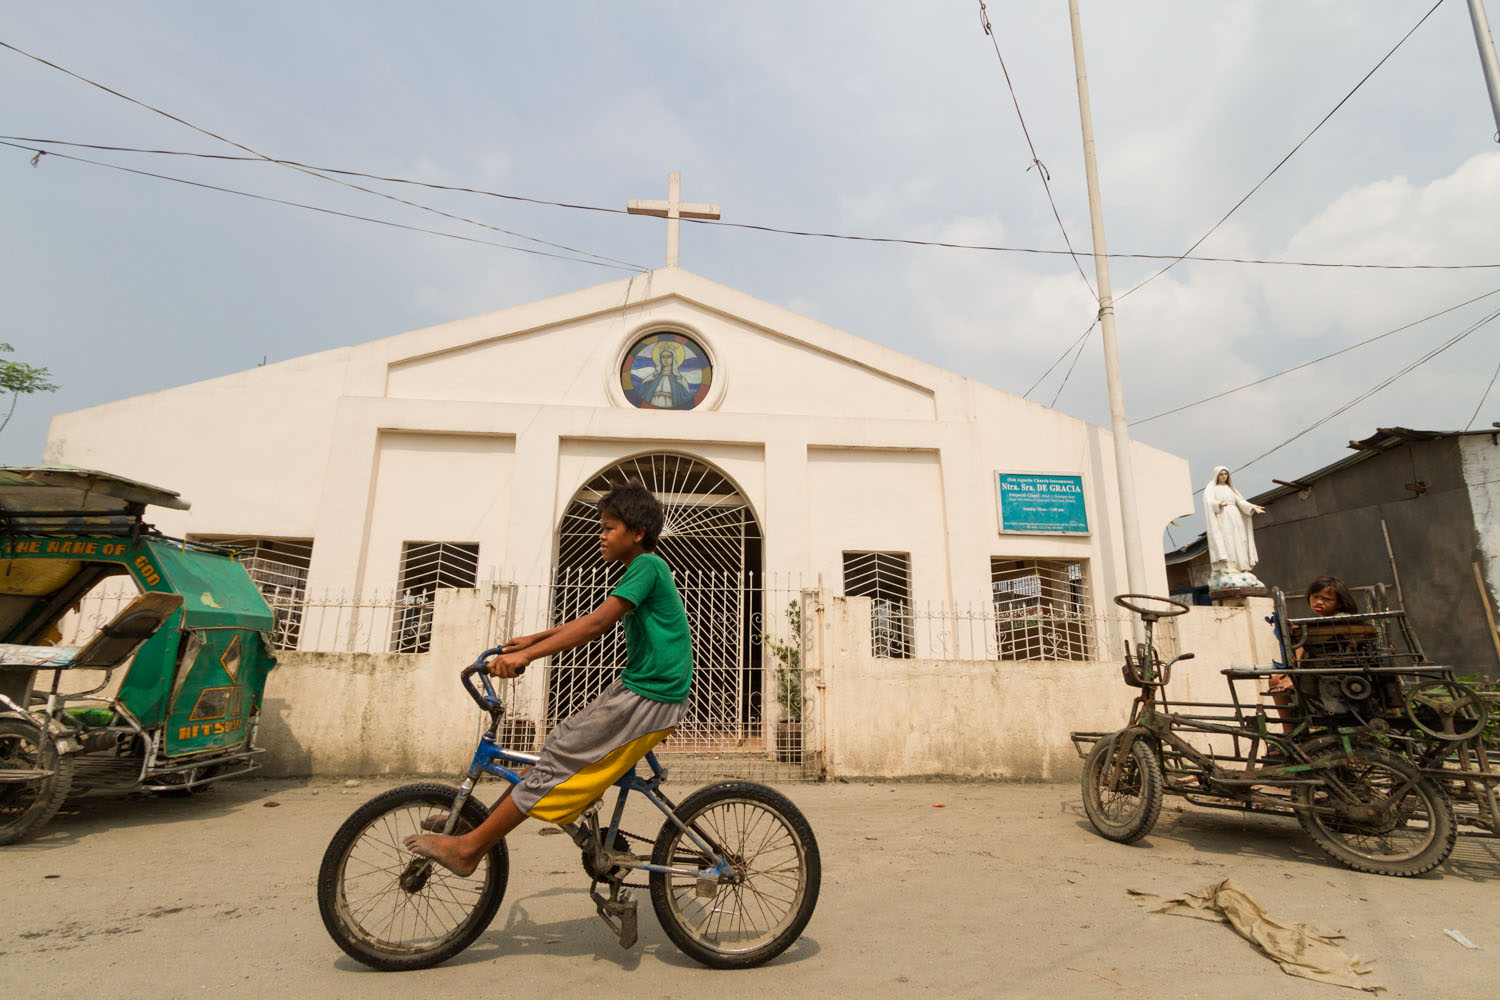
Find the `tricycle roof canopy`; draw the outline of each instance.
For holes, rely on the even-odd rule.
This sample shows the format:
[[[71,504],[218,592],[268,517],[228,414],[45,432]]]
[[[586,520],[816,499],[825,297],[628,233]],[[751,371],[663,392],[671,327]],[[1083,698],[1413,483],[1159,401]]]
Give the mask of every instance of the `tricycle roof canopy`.
[[[95,470],[64,468],[0,468],[0,518],[11,534],[30,534],[63,531],[68,533],[112,535],[129,533],[137,528],[147,504],[185,511],[190,506],[178,493]]]

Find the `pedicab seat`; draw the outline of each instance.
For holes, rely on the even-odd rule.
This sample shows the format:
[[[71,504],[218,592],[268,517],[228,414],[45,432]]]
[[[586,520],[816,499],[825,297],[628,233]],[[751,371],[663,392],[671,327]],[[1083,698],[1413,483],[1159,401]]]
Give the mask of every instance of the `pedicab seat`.
[[[133,655],[139,646],[153,635],[182,604],[182,596],[175,594],[151,592],[139,595],[107,623],[83,646],[39,646],[0,642],[0,668],[22,668],[30,670],[50,670],[76,668],[109,669],[117,666]]]

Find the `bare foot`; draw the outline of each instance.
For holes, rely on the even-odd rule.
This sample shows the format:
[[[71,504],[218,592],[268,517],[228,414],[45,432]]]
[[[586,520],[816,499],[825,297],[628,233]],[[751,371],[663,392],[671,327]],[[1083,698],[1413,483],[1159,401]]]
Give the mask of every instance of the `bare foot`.
[[[406,849],[419,856],[429,858],[450,871],[461,876],[468,876],[478,867],[478,857],[471,859],[465,856],[461,848],[458,837],[432,834],[410,835],[403,842]]]
[[[420,828],[431,833],[443,833],[449,816],[447,813],[429,815],[420,821]],[[468,832],[469,825],[461,822],[458,833]]]

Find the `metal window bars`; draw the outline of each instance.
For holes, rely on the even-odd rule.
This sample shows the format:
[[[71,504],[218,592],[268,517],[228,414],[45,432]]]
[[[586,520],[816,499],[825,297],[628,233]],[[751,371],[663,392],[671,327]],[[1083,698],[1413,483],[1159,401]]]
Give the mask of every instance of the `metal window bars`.
[[[313,548],[313,539],[215,536],[199,534],[188,539],[234,550],[240,562],[273,611],[275,624],[271,642],[273,649],[298,649],[302,631],[308,574]]]
[[[410,541],[403,544],[398,576],[399,605],[393,616],[389,651],[401,653],[425,653],[430,647],[435,591],[441,588],[469,589],[476,587],[479,550],[478,543]]]
[[[991,563],[991,587],[998,658],[1003,660],[1084,661],[1094,658],[1093,615],[1083,563],[1077,561],[992,558]]]
[[[847,596],[871,598],[871,654],[878,658],[906,659],[913,656],[913,627],[909,554],[890,552],[843,552],[844,591]]]

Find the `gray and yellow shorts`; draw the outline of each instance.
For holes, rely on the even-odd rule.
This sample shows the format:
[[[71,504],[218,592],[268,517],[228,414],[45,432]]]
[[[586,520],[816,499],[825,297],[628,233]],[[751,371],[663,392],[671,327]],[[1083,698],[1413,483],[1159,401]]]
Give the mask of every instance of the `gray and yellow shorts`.
[[[562,722],[545,740],[538,763],[529,770],[510,795],[514,804],[525,815],[555,823],[570,823],[678,726],[686,703],[666,703],[650,700],[626,689],[618,680],[583,709]]]

